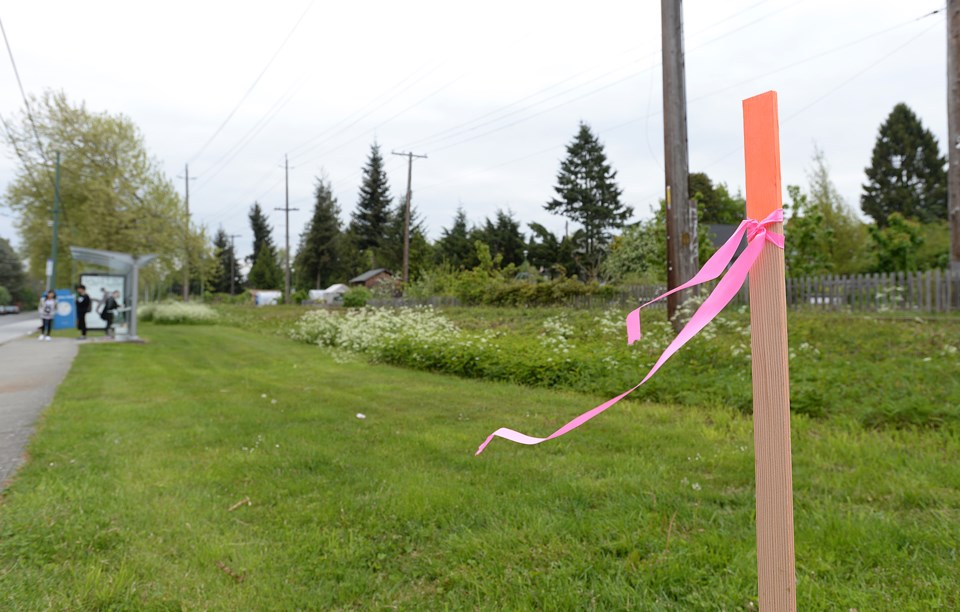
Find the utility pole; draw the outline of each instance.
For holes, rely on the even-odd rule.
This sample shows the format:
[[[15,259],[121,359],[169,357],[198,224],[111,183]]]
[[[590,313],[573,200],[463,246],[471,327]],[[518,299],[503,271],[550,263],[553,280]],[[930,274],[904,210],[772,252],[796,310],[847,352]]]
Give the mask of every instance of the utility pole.
[[[235,256],[234,237],[239,237],[242,235],[236,234],[229,235],[230,241],[231,270],[230,275],[230,295],[233,296],[234,295],[235,273]]]
[[[185,201],[186,221],[184,233],[184,279],[182,293],[182,297],[185,302],[189,301],[189,276],[190,254],[190,220],[189,197],[189,185],[191,180],[196,180],[196,177],[190,177],[188,164],[185,164],[185,172],[182,177],[185,181]]]
[[[281,210],[285,212],[286,237],[285,240],[285,282],[284,299],[285,303],[290,303],[290,255],[289,232],[289,213],[291,210],[296,211],[300,209],[295,208],[291,209],[289,206],[289,167],[287,155],[285,155],[284,169],[285,169],[285,208],[275,208],[275,210]]]
[[[667,279],[668,289],[672,289],[687,281],[696,274],[698,267],[697,213],[696,204],[689,196],[684,54],[683,49],[682,0],[661,0],[663,85],[666,203],[667,249]],[[674,320],[675,314],[692,290],[684,290],[667,297],[668,316],[677,330],[683,322]]]
[[[946,0],[947,28],[948,136],[948,215],[951,231],[950,270],[953,275],[960,275],[960,0]]]
[[[51,250],[51,267],[50,278],[48,282],[47,290],[55,290],[56,284],[56,273],[58,242],[59,215],[60,213],[60,152],[56,151],[54,191],[53,231]]]
[[[392,152],[393,155],[408,156],[408,176],[407,187],[404,210],[404,234],[403,257],[403,272],[402,281],[405,289],[409,279],[409,222],[411,206],[412,192],[412,162],[414,158],[428,159],[426,155],[417,155],[411,152]]]

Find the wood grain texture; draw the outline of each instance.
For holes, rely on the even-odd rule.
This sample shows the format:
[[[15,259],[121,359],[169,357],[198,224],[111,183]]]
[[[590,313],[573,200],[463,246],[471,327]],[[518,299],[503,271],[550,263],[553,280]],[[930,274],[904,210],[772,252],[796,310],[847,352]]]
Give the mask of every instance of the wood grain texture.
[[[750,295],[756,483],[759,608],[763,611],[796,611],[796,586],[793,517],[788,358],[784,252],[768,242],[750,272]],[[776,92],[769,92],[743,101],[744,119],[747,213],[750,218],[761,219],[782,206],[777,101]],[[769,230],[782,234],[782,224],[777,224]]]

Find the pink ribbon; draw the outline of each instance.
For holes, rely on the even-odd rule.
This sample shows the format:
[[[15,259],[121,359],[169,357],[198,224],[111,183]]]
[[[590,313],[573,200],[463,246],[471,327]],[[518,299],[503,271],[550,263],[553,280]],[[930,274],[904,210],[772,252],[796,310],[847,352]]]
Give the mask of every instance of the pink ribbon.
[[[682,330],[664,351],[643,379],[634,387],[575,418],[545,438],[529,436],[508,428],[501,428],[492,433],[479,447],[475,455],[480,454],[496,436],[521,444],[534,445],[561,436],[578,427],[606,410],[637,389],[653,376],[670,357],[716,317],[738,292],[743,285],[751,268],[768,241],[779,248],[784,248],[784,236],[768,231],[769,226],[783,221],[783,210],[778,208],[761,221],[751,219],[743,220],[734,233],[709,259],[693,278],[681,285],[640,306],[629,314],[626,319],[628,345],[640,339],[640,310],[650,304],[662,299],[671,294],[714,279],[722,274],[734,256],[743,236],[747,235],[748,245],[742,254],[735,260],[714,290],[701,305]]]

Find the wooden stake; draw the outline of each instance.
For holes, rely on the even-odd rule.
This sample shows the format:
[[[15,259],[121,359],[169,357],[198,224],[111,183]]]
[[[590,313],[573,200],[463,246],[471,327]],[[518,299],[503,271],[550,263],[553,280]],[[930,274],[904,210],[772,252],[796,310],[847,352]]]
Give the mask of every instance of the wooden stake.
[[[788,359],[784,251],[767,241],[749,276],[755,449],[759,607],[763,611],[796,611],[796,590],[793,518]],[[749,218],[760,220],[782,205],[777,97],[773,91],[743,100],[747,212]],[[776,224],[769,230],[782,234],[782,224]]]

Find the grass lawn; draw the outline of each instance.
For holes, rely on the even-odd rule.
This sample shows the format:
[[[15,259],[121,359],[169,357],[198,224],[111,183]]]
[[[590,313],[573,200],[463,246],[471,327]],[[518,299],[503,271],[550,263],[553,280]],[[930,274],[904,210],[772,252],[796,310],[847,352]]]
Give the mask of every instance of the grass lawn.
[[[472,452],[499,425],[543,435],[604,397],[464,379],[359,362],[337,363],[313,346],[226,326],[142,326],[149,345],[86,344],[31,443],[29,460],[0,501],[0,609],[338,609],[395,607],[417,609],[745,609],[756,600],[752,420],[733,408],[622,403],[574,434],[538,447],[521,447],[498,440],[478,459]],[[865,429],[854,419],[815,420],[798,414],[793,422],[798,602],[801,610],[960,609],[960,429],[948,422],[938,429]]]

